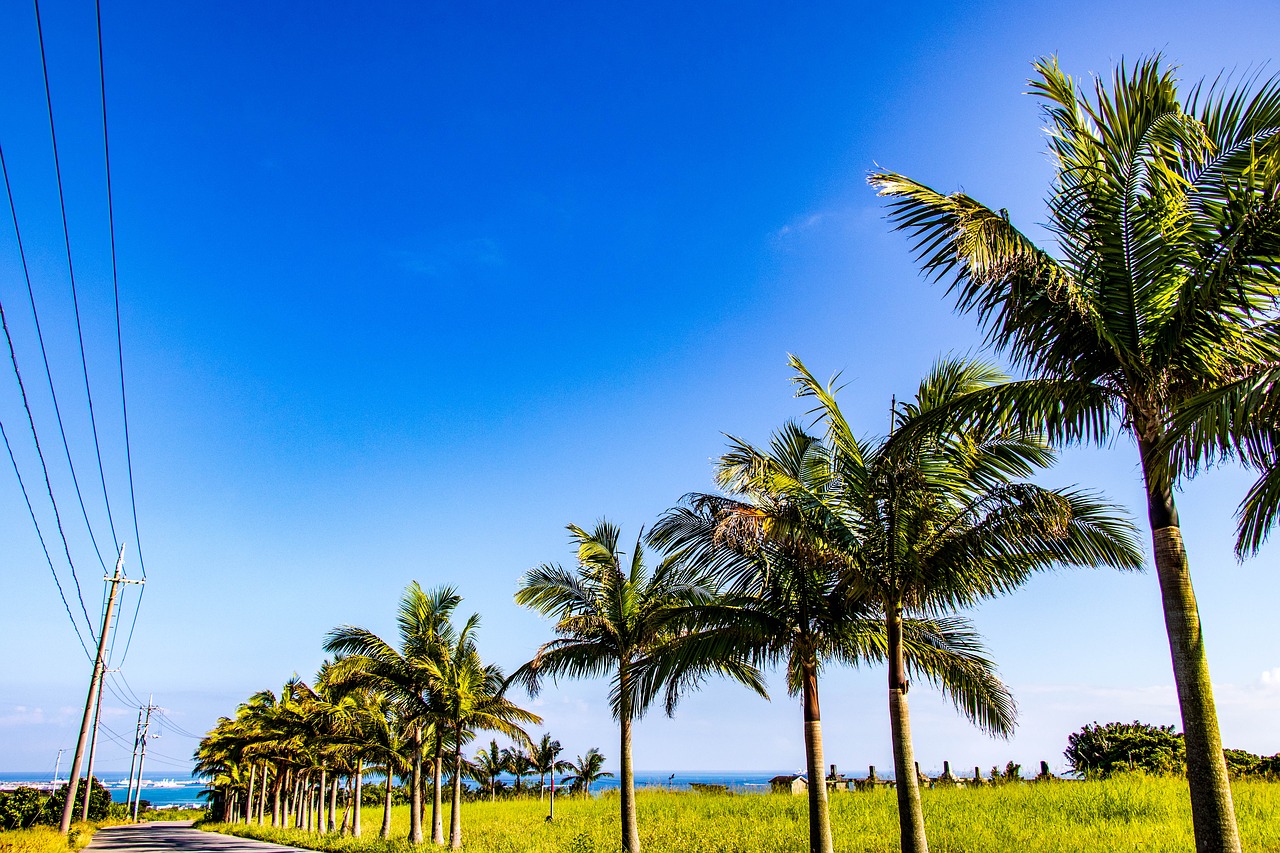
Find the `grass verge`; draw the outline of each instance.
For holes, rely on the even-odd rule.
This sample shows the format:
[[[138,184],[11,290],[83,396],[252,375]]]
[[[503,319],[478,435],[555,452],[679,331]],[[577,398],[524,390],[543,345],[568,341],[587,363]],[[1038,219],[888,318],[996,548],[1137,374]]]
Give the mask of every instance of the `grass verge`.
[[[922,796],[931,849],[936,853],[1006,853],[1010,850],[1063,853],[1087,850],[1099,853],[1183,853],[1194,848],[1186,784],[1183,780],[1135,776],[1088,782],[1013,785],[994,788],[924,790]],[[804,853],[808,850],[806,798],[786,795],[723,795],[643,790],[637,796],[642,847],[648,853]],[[617,797],[557,799],[555,823],[545,822],[546,804],[532,798],[463,804],[464,847],[480,853],[602,853],[620,847]],[[831,805],[835,849],[887,853],[899,850],[896,800],[890,790],[833,794]],[[392,841],[377,840],[382,809],[375,807],[363,810],[363,839],[280,828],[207,823],[205,829],[333,853],[403,853],[414,848],[403,840],[409,827],[407,806],[392,809]],[[1280,783],[1238,781],[1232,786],[1244,847],[1252,853],[1280,853]]]

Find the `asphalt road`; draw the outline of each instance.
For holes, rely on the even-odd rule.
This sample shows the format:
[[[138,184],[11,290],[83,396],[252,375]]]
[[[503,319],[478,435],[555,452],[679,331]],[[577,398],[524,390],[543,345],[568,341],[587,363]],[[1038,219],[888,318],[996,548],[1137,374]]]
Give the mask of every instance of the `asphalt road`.
[[[288,853],[299,849],[194,829],[189,822],[153,822],[133,825],[104,828],[95,833],[86,853]]]

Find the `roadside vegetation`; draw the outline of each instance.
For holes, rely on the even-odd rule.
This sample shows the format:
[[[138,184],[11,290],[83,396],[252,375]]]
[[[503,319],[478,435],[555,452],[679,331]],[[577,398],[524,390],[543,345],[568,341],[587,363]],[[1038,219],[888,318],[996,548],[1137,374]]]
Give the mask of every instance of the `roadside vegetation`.
[[[576,565],[541,564],[512,585],[517,601],[551,620],[550,637],[511,677],[480,655],[480,615],[461,618],[458,590],[409,584],[399,605],[395,638],[347,624],[331,630],[324,649],[333,656],[314,677],[253,695],[200,742],[197,770],[210,780],[212,827],[336,851],[423,844],[464,846],[480,850],[810,850],[947,850],[1241,850],[1277,850],[1277,785],[1262,781],[1277,761],[1223,749],[1175,493],[1200,466],[1235,456],[1261,475],[1242,504],[1238,554],[1253,554],[1280,514],[1280,477],[1274,462],[1280,423],[1272,387],[1280,369],[1280,77],[1205,84],[1180,95],[1174,74],[1154,56],[1083,88],[1050,58],[1036,63],[1030,91],[1043,103],[1055,173],[1048,199],[1052,251],[1037,247],[1003,212],[888,171],[871,176],[897,227],[911,235],[923,273],[947,281],[958,312],[973,313],[995,351],[1022,375],[1014,377],[979,359],[940,359],[909,398],[887,400],[888,422],[852,423],[840,406],[836,379],[824,384],[795,356],[790,377],[814,420],[782,425],[764,447],[734,438],[716,466],[716,492],[688,494],[627,551],[615,524],[568,525]],[[1121,435],[1136,445],[1184,732],[1136,724],[1086,728],[1070,742],[1067,757],[1087,781],[920,790],[906,693],[914,682],[938,688],[976,726],[998,738],[1014,731],[1017,705],[965,611],[989,598],[1013,593],[1036,572],[1069,568],[1142,569],[1143,554],[1131,515],[1083,485],[1047,490],[1033,481],[1067,444],[1110,444]],[[885,665],[896,789],[830,794],[823,784],[809,784],[806,798],[682,795],[633,789],[631,726],[653,705],[672,715],[681,697],[710,677],[728,677],[763,695],[765,670],[782,669],[802,723],[809,780],[824,775],[819,681],[839,666]],[[607,678],[618,732],[619,794],[545,804],[500,798],[503,774],[571,783],[585,792],[603,770],[598,749],[580,754],[570,777],[558,750],[539,750],[529,729],[542,721],[520,702],[560,678]],[[1140,762],[1115,750],[1117,739],[1155,751]],[[364,797],[365,776],[382,780],[381,801]],[[396,778],[408,781],[404,807],[394,806]]]
[[[1106,780],[1083,782],[1025,783],[974,789],[924,789],[920,793],[933,847],[951,853],[1003,853],[1012,849],[1036,853],[1119,852],[1180,853],[1195,848],[1184,779],[1129,774]],[[803,853],[807,848],[807,799],[801,796],[700,794],[640,788],[636,796],[640,842],[650,853],[727,853],[740,850],[764,853]],[[467,803],[468,849],[480,853],[604,853],[618,849],[620,826],[617,794],[597,798],[567,797],[557,803],[556,821],[547,823],[545,806],[529,798]],[[882,790],[831,794],[830,803],[835,850],[885,853],[900,850],[895,794]],[[392,811],[392,842],[379,841],[380,809],[369,809],[364,839],[241,824],[209,824],[202,828],[333,853],[402,853],[407,850],[408,806],[397,806]],[[1280,851],[1280,784],[1246,780],[1234,786],[1244,845],[1251,851]]]

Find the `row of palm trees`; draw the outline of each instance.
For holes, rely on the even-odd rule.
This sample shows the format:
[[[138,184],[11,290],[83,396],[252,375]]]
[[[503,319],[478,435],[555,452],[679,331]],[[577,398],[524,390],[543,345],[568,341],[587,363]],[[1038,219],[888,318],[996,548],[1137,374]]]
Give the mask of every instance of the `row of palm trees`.
[[[621,846],[630,853],[639,852],[630,727],[658,698],[670,714],[684,692],[713,674],[731,677],[764,696],[763,670],[781,665],[791,693],[800,697],[808,779],[824,779],[819,675],[830,665],[885,665],[903,848],[928,850],[912,745],[907,691],[912,678],[938,686],[976,725],[1002,736],[1014,729],[1015,705],[969,621],[957,611],[1019,587],[1035,572],[1060,566],[1103,566],[1135,570],[1143,564],[1134,528],[1121,511],[1082,489],[1045,489],[1025,479],[1055,459],[1042,437],[1007,418],[940,420],[935,416],[960,398],[1007,380],[992,366],[964,359],[944,359],[923,379],[913,400],[891,405],[893,430],[884,438],[858,438],[831,385],[820,383],[799,359],[791,359],[799,395],[814,402],[815,430],[787,423],[765,448],[734,439],[717,466],[718,493],[689,494],[625,554],[618,527],[602,521],[591,530],[569,526],[577,548],[577,566],[541,565],[525,574],[515,600],[555,619],[556,636],[511,677],[535,693],[546,678],[610,676],[612,710],[620,726]],[[831,853],[832,839],[826,785],[808,785],[810,850]],[[662,554],[650,570],[646,544]]]
[[[542,720],[505,697],[506,678],[499,667],[482,661],[475,641],[480,616],[473,614],[458,627],[452,616],[462,599],[452,587],[442,587],[425,593],[415,582],[406,590],[397,615],[399,646],[394,646],[366,629],[347,625],[330,631],[325,648],[338,656],[322,668],[313,688],[294,678],[279,696],[265,690],[239,707],[236,717],[222,719],[197,748],[197,772],[212,778],[214,787],[225,791],[224,812],[263,822],[270,796],[272,824],[294,824],[323,831],[335,830],[339,777],[350,780],[354,833],[359,835],[362,774],[366,767],[377,768],[388,780],[381,836],[390,837],[391,777],[409,775],[411,841],[423,841],[423,798],[426,776],[430,774],[432,840],[444,844],[442,799],[446,760],[451,793],[450,846],[456,850],[462,843],[461,809],[464,778],[470,770],[462,751],[480,730],[496,732],[525,744],[531,740],[522,726]],[[236,800],[243,790],[243,807]]]
[[[454,629],[455,591],[406,594],[398,650],[356,627],[331,633],[333,682],[388,698],[407,731],[416,842],[421,840],[422,761],[433,779],[433,841],[444,842],[439,826],[442,761],[453,761],[453,844],[461,843],[458,804],[463,742],[487,729],[521,742],[520,724],[537,720],[504,697],[513,682],[536,694],[548,679],[607,677],[620,739],[621,841],[627,853],[640,853],[631,742],[632,724],[657,701],[671,714],[682,696],[711,676],[731,677],[764,696],[764,670],[779,665],[800,702],[809,779],[823,778],[820,676],[831,665],[885,665],[902,846],[913,853],[928,851],[915,773],[907,692],[913,679],[940,688],[976,725],[998,736],[1012,731],[1016,706],[963,610],[982,600],[1013,591],[1038,571],[1059,567],[1141,568],[1135,529],[1122,511],[1080,488],[1046,489],[1029,481],[1065,443],[1106,442],[1116,430],[1136,439],[1186,739],[1193,818],[1198,851],[1240,850],[1201,632],[1173,490],[1200,465],[1235,455],[1261,474],[1241,507],[1240,554],[1255,552],[1280,511],[1275,446],[1280,413],[1272,393],[1280,362],[1280,82],[1198,86],[1184,103],[1156,56],[1085,92],[1050,59],[1038,63],[1031,90],[1045,102],[1057,175],[1048,204],[1056,254],[1040,249],[1000,212],[890,172],[871,176],[898,227],[912,234],[925,273],[949,280],[959,310],[976,313],[993,346],[1026,376],[1015,380],[980,360],[941,359],[908,402],[892,402],[890,433],[869,439],[841,410],[833,383],[820,383],[798,358],[790,360],[797,392],[813,404],[813,424],[786,423],[763,448],[735,438],[717,466],[717,492],[690,494],[624,553],[620,528],[602,520],[589,530],[571,525],[577,566],[541,565],[524,574],[515,600],[555,620],[555,636],[508,679],[474,655],[474,619]],[[810,850],[825,853],[833,848],[825,785],[809,785]]]
[[[548,737],[533,745],[521,725],[541,721],[507,698],[512,683],[535,695],[549,679],[609,676],[611,709],[619,724],[621,843],[629,853],[639,853],[631,725],[658,700],[670,715],[683,694],[711,676],[728,676],[765,697],[764,669],[784,666],[790,691],[800,696],[808,778],[824,778],[819,675],[830,664],[886,665],[894,758],[904,848],[927,850],[911,737],[907,690],[912,677],[938,686],[974,723],[999,736],[1013,731],[1015,703],[961,609],[1016,588],[1037,571],[1059,566],[1141,567],[1134,529],[1120,511],[1080,489],[1045,489],[1025,479],[1055,459],[1043,439],[1008,418],[939,422],[934,415],[959,398],[1005,381],[1003,374],[980,362],[952,358],[938,362],[910,401],[892,404],[892,433],[879,439],[858,438],[830,386],[820,383],[798,358],[791,359],[797,389],[815,404],[815,430],[787,423],[763,449],[735,439],[718,464],[718,494],[690,494],[624,553],[620,528],[604,520],[589,530],[570,524],[577,565],[542,564],[523,575],[515,600],[555,620],[555,636],[509,678],[481,661],[475,647],[476,614],[456,628],[454,614],[461,600],[454,588],[409,586],[398,608],[398,647],[364,629],[346,625],[330,632],[324,648],[337,656],[321,670],[314,689],[295,679],[280,698],[258,693],[201,744],[202,772],[226,772],[230,791],[245,790],[244,816],[264,816],[270,783],[273,820],[332,830],[337,823],[338,778],[350,778],[357,804],[363,767],[410,776],[410,840],[422,842],[423,791],[430,776],[432,841],[444,843],[441,801],[447,762],[452,792],[450,845],[461,846],[461,780],[470,774],[494,797],[500,774],[558,773],[559,745]],[[825,853],[833,849],[826,785],[809,785],[810,848]],[[518,745],[504,752],[495,739],[468,764],[462,749],[479,731],[495,731]],[[264,773],[254,799],[255,767]],[[662,555],[650,569],[649,549]]]

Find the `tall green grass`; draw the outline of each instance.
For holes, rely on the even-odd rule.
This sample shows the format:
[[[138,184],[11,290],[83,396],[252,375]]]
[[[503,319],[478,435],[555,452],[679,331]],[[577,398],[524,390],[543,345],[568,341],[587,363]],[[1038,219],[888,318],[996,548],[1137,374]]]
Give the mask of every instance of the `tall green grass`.
[[[933,853],[1007,853],[1012,850],[1056,853],[1140,851],[1185,853],[1194,849],[1186,782],[1182,780],[1134,776],[1087,782],[1011,785],[997,788],[924,790],[921,794]],[[638,801],[641,843],[647,853],[746,853],[804,853],[807,849],[807,798],[787,795],[713,795],[657,790],[640,791]],[[528,799],[463,804],[464,847],[480,853],[604,853],[621,847],[617,797],[590,799],[558,797],[555,823],[545,822],[546,803]],[[896,801],[891,790],[833,793],[831,804],[835,849],[875,853],[899,850]],[[211,825],[207,828],[336,853],[399,853],[408,848],[408,807],[399,806],[392,813],[393,842],[378,842],[381,808],[363,810],[363,840],[257,827]],[[1238,781],[1232,787],[1245,849],[1280,853],[1280,783]]]
[[[75,823],[66,837],[52,827],[37,827],[26,829],[0,831],[0,853],[66,853],[79,850],[88,845],[97,827],[91,823]]]

